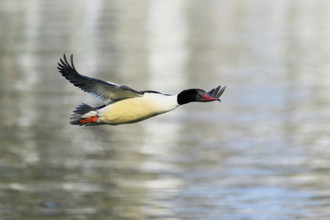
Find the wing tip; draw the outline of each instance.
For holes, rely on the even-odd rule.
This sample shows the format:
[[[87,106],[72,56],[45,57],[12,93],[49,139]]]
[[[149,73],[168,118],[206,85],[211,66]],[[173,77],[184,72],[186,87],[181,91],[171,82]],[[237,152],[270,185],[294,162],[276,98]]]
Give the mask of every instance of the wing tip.
[[[209,95],[215,98],[219,98],[224,92],[226,88],[226,86],[222,86],[221,85],[217,86],[216,88],[214,88],[208,92]]]
[[[219,88],[219,89],[217,93],[218,98],[223,94],[226,88],[226,86],[223,86],[222,89],[220,85]],[[221,88],[221,89],[220,90],[220,88]]]
[[[76,71],[73,60],[73,54],[70,55],[70,62],[68,62],[68,60],[65,53],[64,53],[62,57],[60,59],[58,63],[57,69],[58,69],[61,74],[62,72],[62,75],[67,73],[68,71],[72,70]]]

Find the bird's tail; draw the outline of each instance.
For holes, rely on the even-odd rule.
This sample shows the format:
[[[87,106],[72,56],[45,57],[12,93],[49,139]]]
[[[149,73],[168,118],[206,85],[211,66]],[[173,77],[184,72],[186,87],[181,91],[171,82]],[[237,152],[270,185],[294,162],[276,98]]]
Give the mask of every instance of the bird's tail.
[[[97,113],[96,108],[90,106],[84,103],[81,103],[73,112],[73,113],[70,118],[70,124],[72,125],[76,125],[80,126],[85,125],[85,126],[94,125],[96,124],[99,117]]]

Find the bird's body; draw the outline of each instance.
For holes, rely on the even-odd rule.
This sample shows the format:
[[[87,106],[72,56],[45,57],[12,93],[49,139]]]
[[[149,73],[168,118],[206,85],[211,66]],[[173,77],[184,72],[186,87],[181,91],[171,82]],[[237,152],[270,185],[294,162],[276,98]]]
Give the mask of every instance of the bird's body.
[[[119,124],[130,123],[141,121],[146,119],[175,109],[178,105],[176,101],[177,99],[176,95],[165,95],[158,93],[152,93],[146,92],[140,97],[122,100],[106,106],[98,111],[98,113],[103,116],[99,117],[100,122],[113,125]]]
[[[72,114],[70,123],[73,125],[98,125],[105,124],[114,125],[132,123],[138,122],[160,114],[165,113],[174,109],[181,105],[194,101],[201,102],[220,101],[219,97],[221,96],[225,89],[224,86],[220,91],[220,86],[206,93],[204,90],[196,89],[185,90],[176,95],[170,95],[152,91],[136,91],[126,86],[100,80],[81,75],[77,72],[73,64],[73,58],[71,55],[71,64],[69,63],[64,55],[63,60],[61,59],[58,68],[64,77],[76,86],[87,92],[91,93],[102,100],[105,104],[95,108],[83,103],[77,107]]]

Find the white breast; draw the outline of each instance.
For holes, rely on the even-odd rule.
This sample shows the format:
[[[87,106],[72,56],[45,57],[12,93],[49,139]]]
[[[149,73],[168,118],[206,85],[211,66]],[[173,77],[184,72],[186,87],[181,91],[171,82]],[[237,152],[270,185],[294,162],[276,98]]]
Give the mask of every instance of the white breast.
[[[157,93],[145,93],[143,96],[139,97],[122,100],[109,105],[99,110],[100,120],[105,123],[114,124],[119,124],[136,122],[170,111],[178,107],[177,99],[177,95],[165,95]]]

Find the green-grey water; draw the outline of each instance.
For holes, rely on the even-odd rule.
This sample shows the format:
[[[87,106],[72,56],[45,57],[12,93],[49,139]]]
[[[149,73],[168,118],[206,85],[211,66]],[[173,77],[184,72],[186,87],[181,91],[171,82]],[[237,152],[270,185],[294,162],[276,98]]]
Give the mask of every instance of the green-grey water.
[[[168,220],[269,219],[330,219],[330,64],[330,2],[318,0],[226,1],[209,0],[205,1],[172,0],[128,1],[102,0],[88,1],[0,0],[0,220],[39,219],[164,219]],[[73,86],[60,75],[55,67],[63,53],[74,54],[76,69],[83,74],[129,86],[138,90],[157,90],[161,92],[175,94],[186,88],[211,89],[219,84],[228,86],[221,103],[198,103],[182,106],[174,111],[136,124],[116,126],[80,127],[69,126],[68,119],[72,110],[82,102],[94,105],[101,104],[96,99]]]

